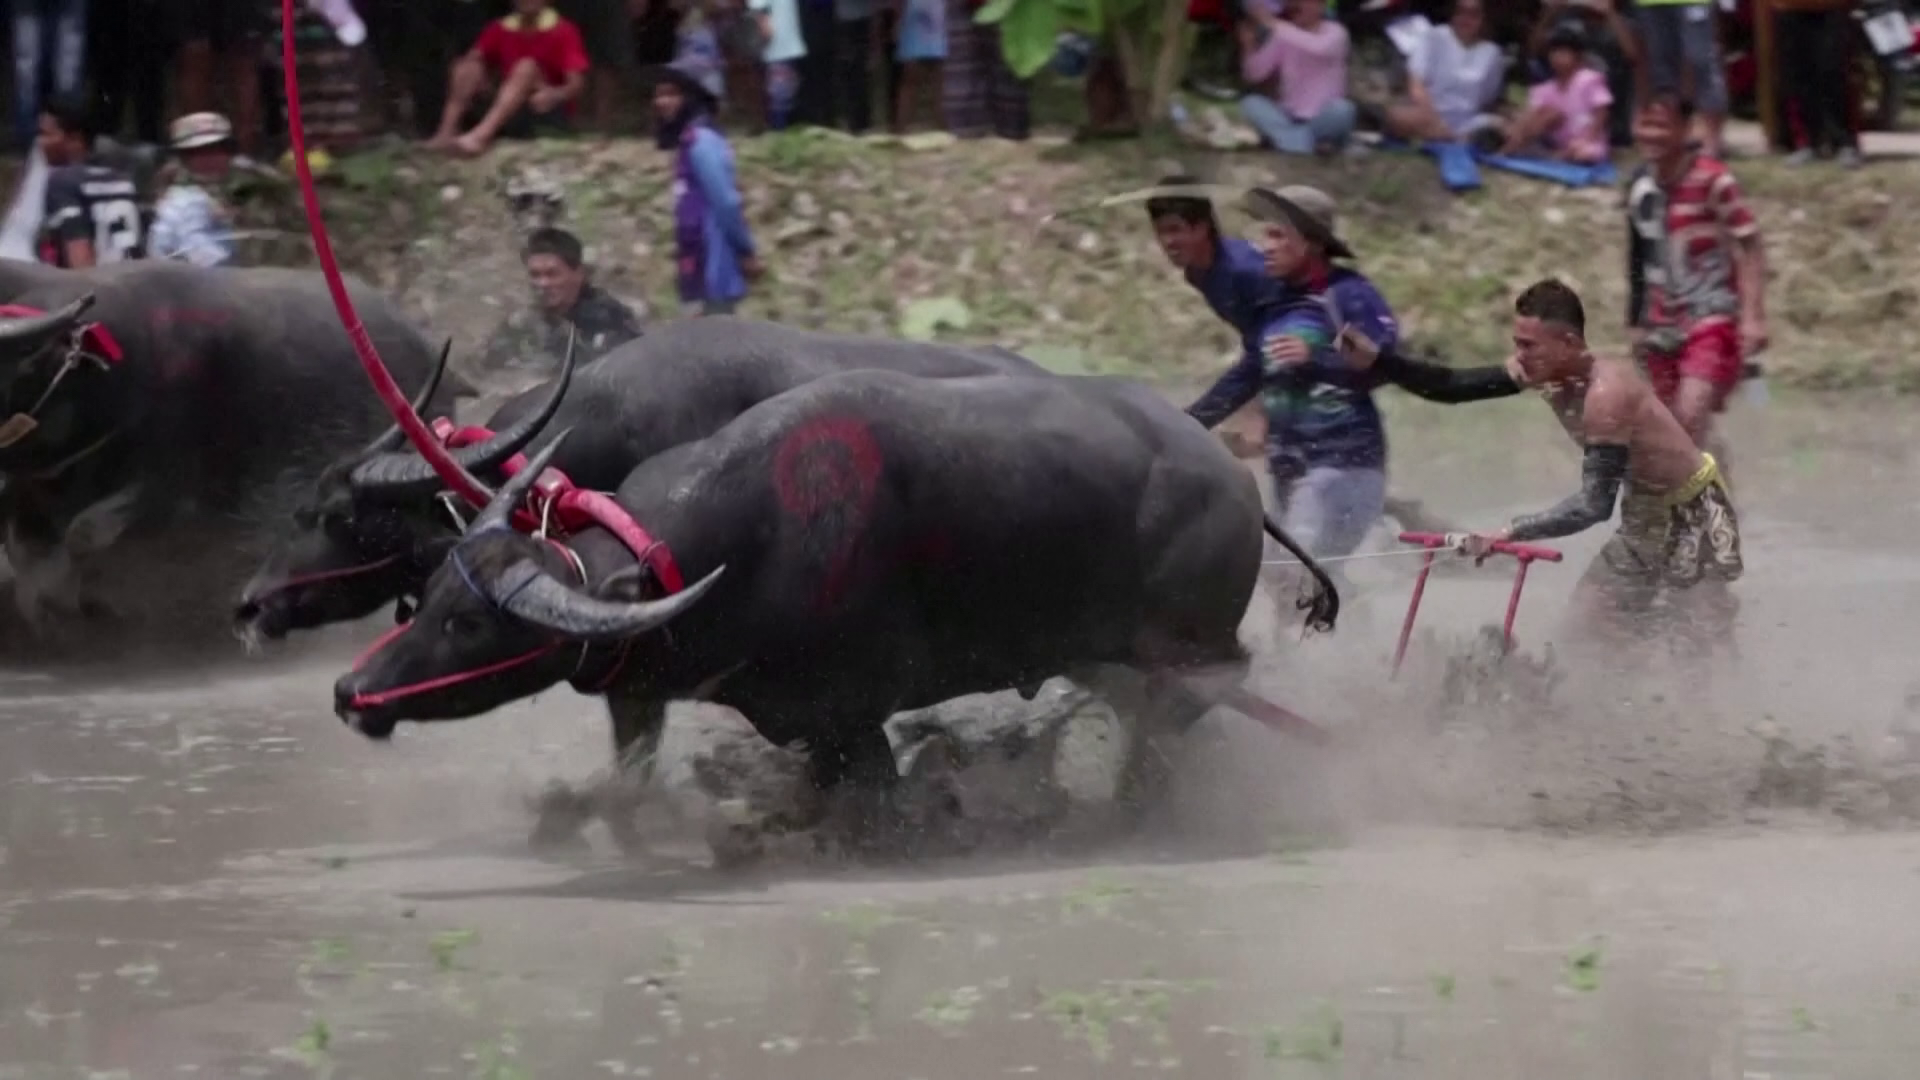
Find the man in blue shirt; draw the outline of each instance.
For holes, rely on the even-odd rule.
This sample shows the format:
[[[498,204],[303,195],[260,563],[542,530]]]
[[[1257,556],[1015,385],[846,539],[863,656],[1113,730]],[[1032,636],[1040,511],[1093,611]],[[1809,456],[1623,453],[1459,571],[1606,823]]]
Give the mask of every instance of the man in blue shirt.
[[[1334,229],[1334,203],[1324,192],[1303,185],[1272,191],[1256,189],[1248,195],[1248,207],[1260,225],[1264,270],[1282,288],[1281,302],[1263,312],[1246,354],[1186,411],[1211,428],[1257,394],[1262,395],[1268,419],[1268,456],[1285,527],[1315,556],[1342,556],[1355,551],[1385,506],[1386,445],[1383,424],[1370,392],[1384,380],[1370,373],[1355,373],[1332,348],[1336,333],[1347,324],[1373,338],[1398,341],[1397,325],[1384,299],[1363,275],[1332,263],[1354,255]]]
[[[1191,196],[1162,196],[1147,200],[1147,211],[1158,243],[1167,257],[1219,317],[1237,332],[1248,355],[1258,352],[1258,335],[1268,314],[1280,302],[1284,289],[1266,271],[1264,255],[1248,240],[1223,236],[1210,200]],[[1161,188],[1197,186],[1201,181],[1189,176],[1174,176],[1159,181]]]

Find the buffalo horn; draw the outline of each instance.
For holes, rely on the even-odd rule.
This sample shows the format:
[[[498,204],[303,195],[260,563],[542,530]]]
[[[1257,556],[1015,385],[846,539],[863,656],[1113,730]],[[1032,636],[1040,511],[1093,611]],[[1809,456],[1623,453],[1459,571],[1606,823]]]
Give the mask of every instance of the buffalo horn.
[[[468,526],[467,534],[471,535],[494,529],[511,527],[512,515],[570,434],[571,428],[562,428],[550,443],[531,459],[522,470],[507,480]]]
[[[452,342],[450,337],[445,343],[429,379],[412,403],[413,412],[425,419],[432,397],[437,391],[448,368]],[[399,449],[405,439],[404,429],[395,424],[370,444],[359,456],[364,459],[380,454],[391,453]]]
[[[35,316],[0,320],[0,350],[15,357],[29,357],[37,353],[61,335],[71,331],[81,317],[95,302],[94,294],[89,293],[54,311]]]
[[[568,349],[560,372],[549,395],[538,410],[479,444],[453,451],[452,458],[470,474],[491,473],[534,439],[557,412],[569,388],[575,365],[575,334],[570,331]],[[355,469],[352,478],[354,486],[368,492],[397,500],[428,496],[445,486],[424,458],[410,452],[388,452],[375,456]]]
[[[502,610],[525,622],[571,639],[598,642],[614,641],[640,636],[667,624],[697,602],[719,579],[725,568],[720,566],[686,589],[661,599],[635,602],[604,601],[573,590],[531,561],[523,560],[512,564],[503,574],[481,586]]]

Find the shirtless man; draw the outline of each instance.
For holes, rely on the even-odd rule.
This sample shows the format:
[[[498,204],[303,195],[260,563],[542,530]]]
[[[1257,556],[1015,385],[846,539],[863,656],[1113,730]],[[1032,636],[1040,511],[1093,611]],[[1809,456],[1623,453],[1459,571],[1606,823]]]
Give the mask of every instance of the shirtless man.
[[[1570,436],[1585,449],[1581,490],[1544,512],[1521,516],[1500,530],[1467,534],[1460,549],[1483,560],[1495,542],[1543,540],[1572,535],[1610,520],[1617,500],[1622,502],[1622,524],[1581,580],[1577,595],[1589,614],[1638,613],[1663,590],[1689,590],[1705,581],[1723,585],[1739,578],[1743,569],[1738,519],[1714,457],[1698,448],[1631,361],[1593,356],[1584,339],[1585,313],[1576,293],[1552,278],[1529,287],[1515,300],[1514,353],[1504,366],[1454,369],[1413,361],[1379,348],[1348,328],[1340,332],[1345,359],[1432,401],[1456,403],[1510,396],[1537,386]]]

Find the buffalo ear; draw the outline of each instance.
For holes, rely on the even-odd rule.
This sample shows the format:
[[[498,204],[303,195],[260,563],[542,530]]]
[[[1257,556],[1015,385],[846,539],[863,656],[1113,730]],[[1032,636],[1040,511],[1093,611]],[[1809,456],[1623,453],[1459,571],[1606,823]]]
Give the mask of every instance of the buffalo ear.
[[[604,600],[635,603],[649,599],[651,575],[648,567],[643,564],[637,563],[616,572],[595,587],[594,592],[597,597]]]

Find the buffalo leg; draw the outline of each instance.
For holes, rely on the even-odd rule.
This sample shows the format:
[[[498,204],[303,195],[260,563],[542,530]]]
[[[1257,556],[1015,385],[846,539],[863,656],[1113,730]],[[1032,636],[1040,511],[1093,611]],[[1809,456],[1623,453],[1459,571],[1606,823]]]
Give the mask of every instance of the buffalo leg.
[[[899,773],[882,720],[848,726],[833,741],[818,743],[810,750],[806,780],[817,799],[809,816],[816,821],[840,809],[847,832],[856,847],[871,848],[890,814],[892,795],[899,782]]]
[[[1162,673],[1146,678],[1145,707],[1138,718],[1116,789],[1116,800],[1125,814],[1138,815],[1163,799],[1173,779],[1172,766],[1176,745],[1211,707],[1208,702],[1173,678]]]
[[[622,851],[630,855],[644,851],[644,844],[635,826],[635,813],[655,780],[657,757],[665,725],[666,701],[654,699],[634,699],[619,695],[608,697],[614,743],[614,771],[602,792],[600,814]]]

